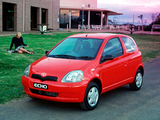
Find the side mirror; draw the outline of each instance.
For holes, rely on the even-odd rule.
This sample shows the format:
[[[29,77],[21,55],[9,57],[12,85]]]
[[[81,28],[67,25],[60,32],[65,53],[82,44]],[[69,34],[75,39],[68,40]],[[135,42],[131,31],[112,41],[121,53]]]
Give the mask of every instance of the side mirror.
[[[109,60],[113,60],[114,58],[114,56],[112,55],[106,55],[102,57],[101,62],[103,62]]]
[[[46,54],[51,50],[46,50],[45,53]]]

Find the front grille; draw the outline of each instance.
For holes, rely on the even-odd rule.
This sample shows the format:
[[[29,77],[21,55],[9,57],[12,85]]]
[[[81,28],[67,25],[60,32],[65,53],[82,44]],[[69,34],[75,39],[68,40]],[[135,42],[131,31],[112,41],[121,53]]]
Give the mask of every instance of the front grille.
[[[32,93],[46,96],[57,97],[58,95],[58,93],[50,92],[43,91],[32,89],[29,90],[32,92]]]
[[[57,81],[57,77],[51,76],[42,77],[42,76],[37,74],[33,74],[32,73],[31,78],[40,79],[42,81],[48,80],[49,81]]]

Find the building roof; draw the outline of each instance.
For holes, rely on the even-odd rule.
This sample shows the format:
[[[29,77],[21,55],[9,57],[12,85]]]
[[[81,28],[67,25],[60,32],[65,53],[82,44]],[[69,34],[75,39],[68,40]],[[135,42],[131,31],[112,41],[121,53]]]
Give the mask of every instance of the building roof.
[[[66,6],[68,7],[62,6],[64,7],[60,7],[60,9],[67,10],[83,10],[81,9],[85,10],[89,11],[87,10],[94,11],[98,11],[101,12],[99,11],[107,12],[109,16],[110,15],[123,15],[123,13],[120,13],[106,9],[102,8],[94,8],[90,7],[80,8],[70,7]]]

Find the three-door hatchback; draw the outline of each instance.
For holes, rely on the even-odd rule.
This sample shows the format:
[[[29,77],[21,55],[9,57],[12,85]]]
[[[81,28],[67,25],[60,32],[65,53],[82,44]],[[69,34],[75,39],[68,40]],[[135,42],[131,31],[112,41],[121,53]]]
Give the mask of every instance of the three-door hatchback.
[[[141,88],[143,81],[144,69],[142,61],[142,55],[137,46],[134,40],[130,37],[125,35],[101,33],[87,33],[85,34],[78,34],[70,36],[60,42],[54,47],[50,51],[46,51],[46,55],[38,60],[34,62],[26,68],[22,77],[22,84],[24,88],[25,93],[29,95],[30,97],[53,101],[64,102],[75,102],[79,103],[83,109],[89,110],[94,109],[97,105],[101,94],[121,86],[129,84],[130,88],[133,90],[138,90]]]

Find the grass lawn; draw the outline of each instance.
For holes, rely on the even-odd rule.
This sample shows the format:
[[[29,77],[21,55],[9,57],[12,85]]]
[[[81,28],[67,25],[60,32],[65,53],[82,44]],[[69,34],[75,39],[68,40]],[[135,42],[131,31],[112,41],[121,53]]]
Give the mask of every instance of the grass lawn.
[[[6,49],[9,49],[11,42],[11,40],[13,36],[0,36],[0,84],[1,88],[0,89],[0,104],[2,104],[9,101],[13,99],[17,99],[25,96],[26,95],[23,90],[23,88],[21,84],[21,78],[26,67],[33,62],[41,57],[45,55],[45,50],[49,50],[61,40],[70,35],[75,33],[68,32],[70,33],[55,33],[52,35],[37,35],[27,34],[23,35],[24,43],[28,44],[28,48],[26,47],[27,50],[34,51],[35,53],[34,55],[28,54],[24,54],[10,53],[6,52]],[[143,56],[143,61],[145,62],[157,57],[158,56],[160,56],[160,36],[150,35],[132,35],[139,47],[142,52]],[[15,47],[13,46],[12,50]]]
[[[136,42],[139,48],[142,53],[143,58],[143,62],[145,62],[149,61],[158,57],[160,57],[160,36],[156,35],[130,35]]]

